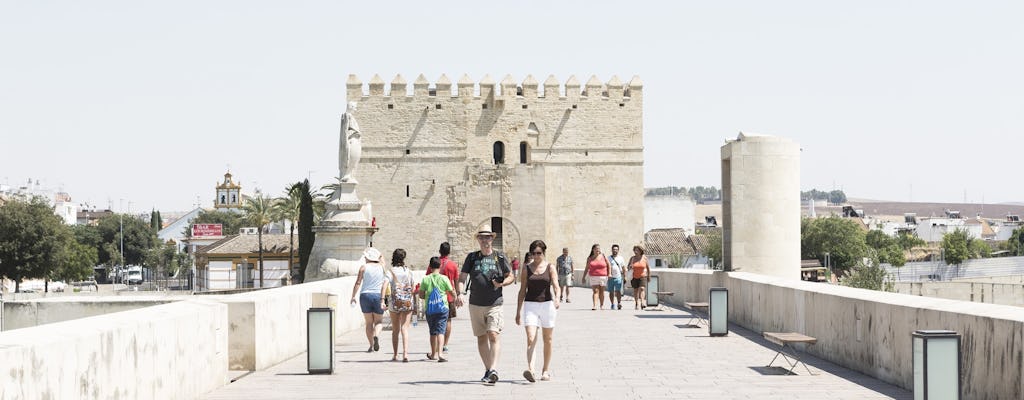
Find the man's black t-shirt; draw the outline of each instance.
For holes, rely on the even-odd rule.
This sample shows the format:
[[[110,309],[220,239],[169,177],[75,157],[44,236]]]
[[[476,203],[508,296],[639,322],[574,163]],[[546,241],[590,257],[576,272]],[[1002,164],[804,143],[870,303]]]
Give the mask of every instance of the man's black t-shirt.
[[[494,306],[503,304],[502,288],[494,286],[492,280],[503,281],[511,271],[507,258],[503,253],[496,250],[486,257],[479,251],[468,254],[463,265],[461,272],[469,274],[470,288],[469,304],[480,306]]]

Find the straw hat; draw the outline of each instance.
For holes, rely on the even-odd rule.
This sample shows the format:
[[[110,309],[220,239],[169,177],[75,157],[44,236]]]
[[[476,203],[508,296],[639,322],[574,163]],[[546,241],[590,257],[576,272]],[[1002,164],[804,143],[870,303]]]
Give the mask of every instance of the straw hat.
[[[493,237],[497,234],[491,230],[491,226],[488,224],[486,224],[481,227],[481,229],[477,232],[476,236],[478,237],[483,236],[489,236]]]

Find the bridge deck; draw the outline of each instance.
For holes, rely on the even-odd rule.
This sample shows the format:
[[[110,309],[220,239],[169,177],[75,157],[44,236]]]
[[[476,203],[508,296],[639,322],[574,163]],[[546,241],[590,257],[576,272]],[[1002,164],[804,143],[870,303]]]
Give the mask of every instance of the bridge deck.
[[[448,363],[428,362],[424,356],[428,348],[426,326],[423,321],[411,330],[410,363],[391,363],[390,331],[383,332],[381,352],[365,353],[367,345],[362,331],[348,333],[339,340],[335,375],[306,375],[306,354],[300,355],[267,370],[255,372],[207,395],[207,399],[402,399],[495,398],[580,399],[846,399],[913,398],[908,391],[808,355],[805,359],[816,375],[785,375],[784,368],[764,368],[775,353],[774,347],[757,333],[732,325],[729,336],[709,338],[706,327],[696,328],[683,325],[690,317],[689,312],[670,307],[663,311],[634,311],[632,300],[624,302],[624,310],[592,310],[588,290],[573,288],[572,303],[562,304],[554,335],[552,380],[529,383],[521,376],[526,364],[524,329],[514,324],[514,291],[507,290],[505,310],[506,321],[498,370],[501,380],[494,386],[479,383],[483,370],[468,323],[468,311],[455,318]],[[543,347],[538,344],[535,370],[539,376]]]

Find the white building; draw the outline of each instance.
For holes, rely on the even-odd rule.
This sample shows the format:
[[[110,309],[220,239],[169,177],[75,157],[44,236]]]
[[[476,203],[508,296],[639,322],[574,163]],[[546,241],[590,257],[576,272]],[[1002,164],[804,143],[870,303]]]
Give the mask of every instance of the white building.
[[[695,227],[695,203],[687,197],[681,196],[646,196],[644,199],[644,231],[649,232],[655,229],[681,228],[685,230],[686,235],[693,234]]]
[[[222,239],[200,249],[196,253],[196,291],[209,291],[251,288],[261,288],[261,283],[259,267],[258,236],[253,229],[251,233],[227,236]],[[289,268],[289,235],[277,234],[263,234],[263,263],[262,286],[266,288],[282,286],[291,276]],[[298,255],[296,250],[292,258],[293,264],[298,264]]]
[[[937,242],[941,242],[945,234],[953,232],[958,229],[965,230],[971,238],[982,238],[982,231],[983,227],[980,221],[960,218],[941,217],[927,218],[928,217],[919,219],[916,229],[917,237],[929,243]]]

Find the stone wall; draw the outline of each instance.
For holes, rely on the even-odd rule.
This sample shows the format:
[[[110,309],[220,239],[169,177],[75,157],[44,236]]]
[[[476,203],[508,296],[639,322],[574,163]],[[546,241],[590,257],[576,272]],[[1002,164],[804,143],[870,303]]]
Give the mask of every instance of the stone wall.
[[[188,300],[148,308],[50,324],[0,333],[0,357],[4,369],[0,375],[0,399],[72,399],[81,398],[126,399],[194,399],[228,383],[227,324],[227,306],[206,300]]]
[[[956,282],[895,282],[895,292],[905,294],[974,302],[1006,305],[1024,307],[1024,284],[968,282],[954,281]]]
[[[3,317],[0,321],[0,330],[5,331],[101,315],[153,306],[183,300],[182,296],[143,296],[125,297],[111,296],[104,297],[98,296],[67,296],[25,301],[1,301]]]
[[[1024,394],[1024,316],[1019,307],[974,303],[883,292],[773,277],[750,273],[672,270],[659,269],[652,272],[659,277],[662,290],[676,293],[665,302],[681,304],[687,301],[707,301],[709,287],[718,286],[729,288],[729,322],[756,332],[796,331],[818,338],[817,344],[806,347],[806,351],[818,357],[907,389],[913,389],[912,331],[924,329],[950,329],[962,334],[963,398],[1021,398]]]
[[[592,243],[639,243],[643,236],[642,113],[642,85],[637,77],[626,85],[614,77],[606,83],[593,78],[582,86],[573,76],[563,86],[552,77],[542,85],[530,77],[519,83],[508,77],[499,84],[486,77],[478,84],[465,76],[454,86],[444,75],[434,84],[419,76],[409,96],[407,83],[399,76],[387,87],[377,75],[370,81],[367,93],[358,79],[350,75],[347,100],[359,103],[355,116],[362,131],[363,155],[357,173],[359,197],[371,201],[379,229],[373,243],[387,255],[396,247],[405,248],[411,265],[422,268],[444,240],[451,242],[456,260],[478,247],[472,235],[495,217],[501,218],[503,249],[512,256],[521,256],[530,240],[544,239],[550,248],[569,247],[574,255],[586,255]],[[496,141],[504,145],[504,163],[495,165],[494,150]]]

